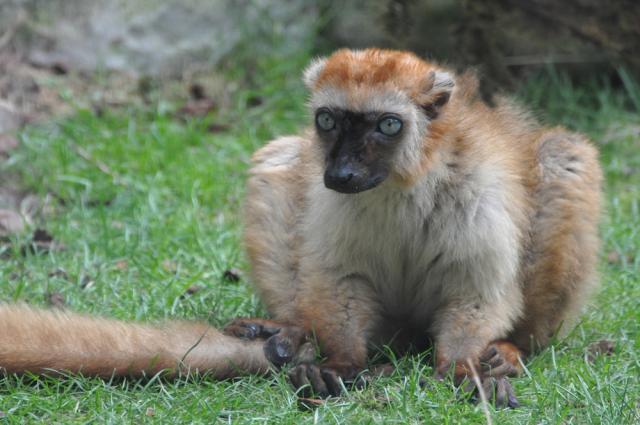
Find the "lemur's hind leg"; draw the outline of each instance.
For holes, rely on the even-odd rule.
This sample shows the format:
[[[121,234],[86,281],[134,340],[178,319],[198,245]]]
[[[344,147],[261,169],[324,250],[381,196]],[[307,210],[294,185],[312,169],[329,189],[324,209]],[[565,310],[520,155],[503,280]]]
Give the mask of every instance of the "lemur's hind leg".
[[[523,285],[525,304],[524,314],[511,333],[509,339],[526,354],[547,346],[552,336],[567,329],[574,317],[583,306],[588,295],[597,283],[596,263],[599,245],[598,230],[598,220],[600,216],[602,176],[595,149],[580,135],[559,129],[553,129],[543,133],[540,139],[538,153],[541,177],[535,200],[536,207],[532,230],[531,257],[524,260],[528,262]]]

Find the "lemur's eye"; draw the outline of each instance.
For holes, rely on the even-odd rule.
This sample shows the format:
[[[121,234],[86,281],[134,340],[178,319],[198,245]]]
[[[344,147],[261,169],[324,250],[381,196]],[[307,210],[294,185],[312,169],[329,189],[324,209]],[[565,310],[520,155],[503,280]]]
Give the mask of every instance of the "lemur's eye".
[[[402,129],[403,124],[401,120],[395,117],[387,117],[382,119],[378,122],[378,126],[377,130],[387,136],[394,136],[398,134]]]
[[[316,123],[319,128],[325,131],[331,131],[335,126],[335,120],[332,114],[326,110],[324,111],[320,111],[316,116]]]

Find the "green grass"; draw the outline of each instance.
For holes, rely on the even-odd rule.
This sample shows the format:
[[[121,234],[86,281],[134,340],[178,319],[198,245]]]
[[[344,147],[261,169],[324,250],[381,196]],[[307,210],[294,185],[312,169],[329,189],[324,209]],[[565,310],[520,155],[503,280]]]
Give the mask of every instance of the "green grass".
[[[31,228],[45,227],[66,249],[22,256],[19,251],[28,234],[14,239],[0,262],[0,300],[46,304],[46,293],[62,293],[70,309],[126,319],[155,320],[171,317],[204,318],[219,326],[236,315],[265,315],[246,278],[235,284],[222,279],[226,268],[247,268],[240,244],[239,216],[249,155],[271,137],[296,131],[310,121],[304,107],[305,93],[297,76],[306,58],[260,63],[252,87],[231,93],[236,103],[205,118],[185,122],[175,119],[175,106],[163,104],[153,109],[112,110],[99,117],[86,109],[61,122],[27,129],[21,134],[22,146],[2,168],[20,175],[26,186],[40,195],[54,194],[51,213]],[[566,78],[551,71],[524,84],[519,96],[550,124],[558,123],[589,134],[599,145],[606,174],[607,217],[603,222],[602,288],[575,331],[530,361],[526,375],[513,381],[523,407],[515,410],[490,411],[495,423],[631,423],[640,421],[639,263],[640,259],[640,124],[637,109],[640,89],[629,77],[623,87],[614,89],[601,81],[574,87]],[[250,377],[222,383],[200,378],[174,381],[108,382],[88,378],[44,379],[0,378],[0,409],[7,423],[40,422],[108,422],[209,423],[213,422],[330,423],[485,423],[482,408],[466,401],[450,384],[431,382],[423,389],[417,382],[432,375],[431,365],[416,358],[399,359],[396,374],[311,411],[300,408],[283,374],[268,378]],[[616,342],[615,354],[585,361],[586,346],[604,338]],[[230,124],[229,132],[213,134],[206,131],[210,122]],[[264,103],[248,108],[246,100],[257,95]],[[186,289],[195,284],[204,289],[183,298]],[[617,252],[621,261],[610,263],[605,260],[611,251]]]

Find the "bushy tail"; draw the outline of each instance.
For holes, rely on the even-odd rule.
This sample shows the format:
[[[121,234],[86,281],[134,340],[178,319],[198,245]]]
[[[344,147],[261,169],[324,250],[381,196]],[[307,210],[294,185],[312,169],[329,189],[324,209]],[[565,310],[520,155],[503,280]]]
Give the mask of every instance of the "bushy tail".
[[[265,373],[270,367],[263,351],[263,341],[246,341],[225,335],[218,330],[204,323],[186,322],[170,322],[154,325],[127,322],[98,318],[62,311],[41,310],[24,305],[6,305],[0,305],[0,369],[7,373],[18,373],[55,374],[59,372],[79,373],[86,376],[110,377],[115,376],[150,376],[164,370],[169,376],[184,373],[207,373],[216,378],[222,379],[248,373]]]

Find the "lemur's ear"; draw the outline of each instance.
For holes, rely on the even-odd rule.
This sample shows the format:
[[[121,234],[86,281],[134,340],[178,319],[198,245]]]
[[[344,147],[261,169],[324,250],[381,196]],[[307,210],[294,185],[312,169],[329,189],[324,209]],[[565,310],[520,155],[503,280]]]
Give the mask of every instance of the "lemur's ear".
[[[442,108],[449,100],[455,85],[454,76],[447,71],[430,71],[426,78],[424,86],[424,91],[418,96],[418,102],[429,119],[436,119]]]
[[[327,59],[323,57],[315,59],[308,65],[304,71],[303,76],[303,81],[308,89],[313,89],[318,78],[324,67],[326,63]]]

